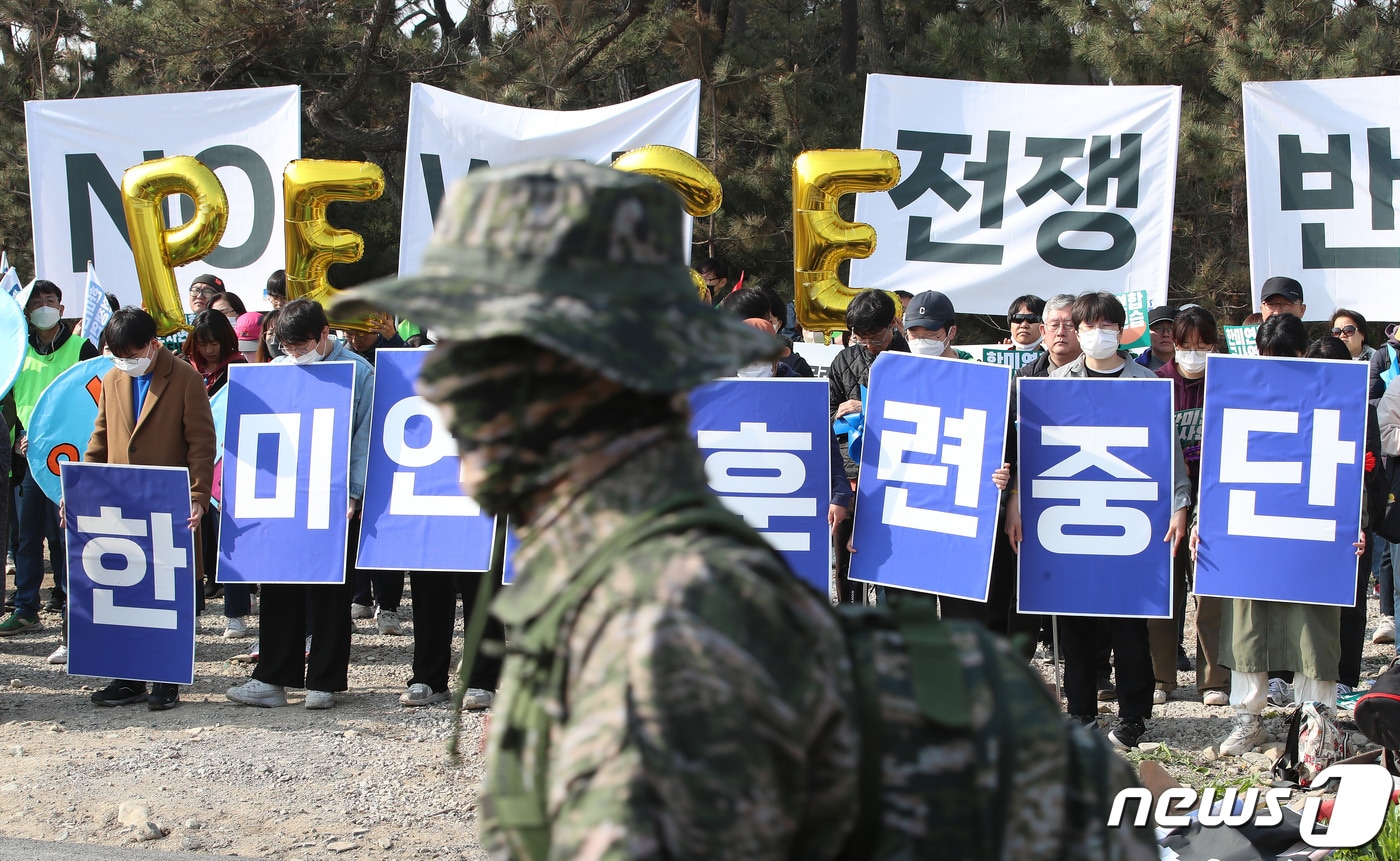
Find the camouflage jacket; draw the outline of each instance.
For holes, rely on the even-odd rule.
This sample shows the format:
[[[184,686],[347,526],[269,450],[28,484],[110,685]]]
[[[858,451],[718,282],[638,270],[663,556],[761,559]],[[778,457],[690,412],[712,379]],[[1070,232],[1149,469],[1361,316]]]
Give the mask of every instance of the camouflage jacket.
[[[530,789],[543,773],[551,859],[799,859],[817,861],[838,857],[856,816],[858,742],[852,714],[849,659],[838,622],[817,596],[784,570],[774,555],[723,534],[694,531],[657,536],[633,547],[572,614],[550,658],[563,668],[562,698],[543,704],[548,714],[548,763],[539,763],[539,747],[525,738],[521,771]],[[568,498],[559,498],[520,533],[515,582],[498,597],[493,610],[508,627],[520,631],[575,577],[606,535],[678,493],[708,493],[697,451],[690,441],[667,440],[637,454]],[[483,845],[494,860],[514,857],[501,829],[511,814],[500,798],[503,735],[498,725],[490,735],[481,825]],[[497,725],[520,696],[543,696],[522,654],[508,653],[496,708]]]

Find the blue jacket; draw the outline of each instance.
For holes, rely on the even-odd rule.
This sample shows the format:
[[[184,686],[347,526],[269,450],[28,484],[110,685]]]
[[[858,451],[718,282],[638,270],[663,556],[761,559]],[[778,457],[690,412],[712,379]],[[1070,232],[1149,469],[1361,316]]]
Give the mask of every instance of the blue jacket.
[[[349,468],[349,489],[351,497],[358,500],[363,498],[371,427],[372,404],[375,372],[373,366],[363,358],[353,352],[344,342],[332,340],[332,348],[322,361],[328,362],[339,361],[353,362],[355,368],[353,400],[352,435]],[[273,364],[293,364],[290,357],[283,355],[273,360]]]

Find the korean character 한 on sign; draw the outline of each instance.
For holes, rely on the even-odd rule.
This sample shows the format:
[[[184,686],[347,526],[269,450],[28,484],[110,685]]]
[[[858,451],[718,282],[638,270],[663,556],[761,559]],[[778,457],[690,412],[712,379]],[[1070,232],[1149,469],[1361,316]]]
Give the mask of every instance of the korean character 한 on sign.
[[[76,526],[78,535],[91,535],[80,551],[84,572],[99,588],[93,588],[93,624],[175,630],[178,624],[176,609],[126,606],[118,602],[118,591],[136,586],[149,575],[153,577],[154,601],[175,603],[176,597],[175,571],[189,568],[189,560],[184,549],[175,546],[173,516],[166,512],[152,512],[150,521],[122,517],[121,507],[101,506],[99,516],[76,516]],[[135,538],[149,535],[153,550],[149,558]]]

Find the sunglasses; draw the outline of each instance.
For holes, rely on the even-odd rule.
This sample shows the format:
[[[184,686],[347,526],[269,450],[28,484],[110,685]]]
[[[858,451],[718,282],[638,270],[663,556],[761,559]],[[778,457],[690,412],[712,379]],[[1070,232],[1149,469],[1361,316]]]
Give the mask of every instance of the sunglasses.
[[[1355,335],[1358,331],[1357,327],[1353,325],[1348,325],[1343,327],[1337,328],[1335,327],[1331,329],[1331,335],[1335,337],[1350,336]]]
[[[1008,321],[1013,324],[1037,324],[1041,322],[1041,317],[1036,314],[1015,314],[1009,316]]]

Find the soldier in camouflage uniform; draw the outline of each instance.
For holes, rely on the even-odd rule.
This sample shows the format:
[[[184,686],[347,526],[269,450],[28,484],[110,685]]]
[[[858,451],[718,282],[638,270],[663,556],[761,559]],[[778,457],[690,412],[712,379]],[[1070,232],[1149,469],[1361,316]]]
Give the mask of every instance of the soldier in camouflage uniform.
[[[1048,696],[1004,645],[967,631],[952,634],[949,685],[961,689],[988,664],[1013,668],[1018,687],[973,688],[950,710],[935,692],[891,685],[915,650],[873,616],[866,620],[876,635],[850,641],[869,672],[857,672],[837,617],[743,523],[714,504],[686,424],[686,390],[778,352],[777,341],[699,303],[681,258],[679,198],[653,179],[571,161],[475,172],[448,193],[420,275],[366,285],[338,301],[340,315],[382,308],[432,329],[443,341],[425,367],[419,388],[439,405],[460,446],[464,487],[487,511],[510,517],[519,537],[514,580],[492,606],[511,638],[490,735],[481,822],[482,842],[494,859],[795,859],[969,857],[1106,859],[1134,854],[1131,838],[1104,835],[1105,794],[1132,782],[1121,760],[1086,766],[1105,744],[1060,721]],[[997,751],[1036,707],[1053,729],[1018,749],[1019,769]],[[909,719],[920,711],[950,721],[947,730],[908,759],[896,754],[930,725]],[[865,740],[873,757],[862,766],[857,713],[872,704],[886,732]],[[1012,688],[1019,692],[1017,710],[997,707]],[[1005,802],[989,816],[987,797]]]

